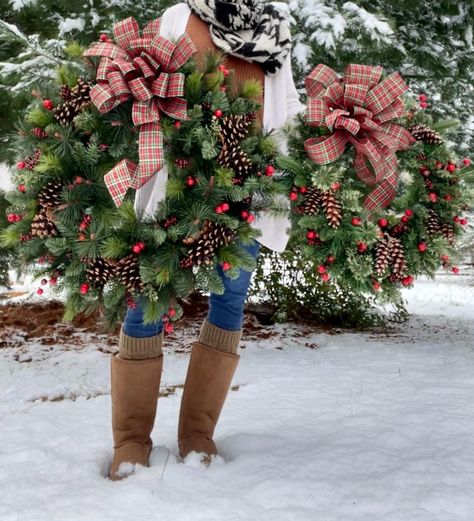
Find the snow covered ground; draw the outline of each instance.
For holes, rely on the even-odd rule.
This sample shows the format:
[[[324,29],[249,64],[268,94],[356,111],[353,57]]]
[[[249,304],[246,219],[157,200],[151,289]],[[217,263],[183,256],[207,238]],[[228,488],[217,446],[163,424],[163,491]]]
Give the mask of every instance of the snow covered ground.
[[[472,521],[474,509],[474,288],[466,278],[449,277],[436,283],[422,281],[406,294],[412,316],[409,322],[378,332],[318,331],[303,325],[266,328],[244,340],[240,363],[215,436],[225,463],[203,468],[178,462],[176,436],[179,405],[193,331],[179,331],[168,340],[163,379],[163,396],[159,401],[151,468],[143,468],[123,482],[112,482],[105,478],[111,455],[109,353],[113,350],[105,336],[80,332],[66,345],[46,345],[17,337],[16,346],[0,348],[0,521],[334,521]],[[154,465],[161,445],[172,451],[164,472]]]

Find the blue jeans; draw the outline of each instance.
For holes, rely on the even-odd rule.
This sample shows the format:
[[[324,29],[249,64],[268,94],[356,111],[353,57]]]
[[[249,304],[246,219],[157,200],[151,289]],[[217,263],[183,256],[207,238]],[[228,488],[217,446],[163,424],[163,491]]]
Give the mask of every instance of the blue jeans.
[[[242,326],[244,307],[250,285],[252,273],[241,269],[239,277],[233,280],[226,276],[220,265],[217,269],[225,288],[224,294],[220,295],[211,293],[209,300],[208,322],[216,326],[229,331],[236,331],[240,330]],[[134,309],[128,309],[123,322],[123,330],[126,335],[137,338],[142,338],[154,336],[160,333],[163,328],[163,323],[161,319],[153,323],[145,325],[143,322],[143,308],[138,300],[138,306]],[[255,241],[249,246],[241,246],[256,259],[260,248],[260,243]]]

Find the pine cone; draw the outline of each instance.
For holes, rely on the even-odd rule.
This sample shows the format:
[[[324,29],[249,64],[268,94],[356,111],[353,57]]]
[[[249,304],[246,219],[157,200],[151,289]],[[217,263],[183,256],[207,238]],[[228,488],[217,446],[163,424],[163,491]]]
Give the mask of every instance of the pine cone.
[[[48,136],[47,132],[39,127],[36,127],[32,129],[32,135],[39,139],[46,139]]]
[[[51,181],[45,186],[38,196],[38,202],[42,208],[51,208],[57,206],[61,203],[61,195],[63,187],[63,184],[57,181]]]
[[[186,258],[180,264],[182,268],[190,267],[189,264],[193,265],[210,264],[218,249],[228,244],[235,239],[235,232],[224,225],[207,220],[198,238],[194,240],[193,245]]]
[[[41,151],[40,150],[36,150],[33,155],[28,157],[25,161],[26,169],[31,170],[33,170],[38,163],[40,159],[41,155]]]
[[[398,280],[402,280],[406,275],[406,271],[407,267],[404,252],[403,246],[399,238],[391,237],[389,244],[390,257],[390,261],[392,268],[392,273],[394,277]]]
[[[443,236],[448,242],[450,245],[454,245],[456,237],[455,230],[453,225],[449,223],[444,223],[442,226],[441,232]]]
[[[220,136],[223,144],[232,145],[236,145],[248,135],[250,127],[252,123],[252,119],[248,118],[248,115],[228,115],[220,120],[220,125],[221,129]]]
[[[327,191],[322,193],[321,197],[321,201],[327,220],[331,228],[337,229],[341,225],[342,219],[342,206],[332,191]]]
[[[178,220],[177,217],[173,216],[170,216],[162,222],[161,226],[165,229],[167,229],[176,224],[177,224]]]
[[[430,145],[441,145],[443,142],[441,135],[436,131],[424,124],[418,124],[411,126],[408,130],[417,141],[420,141]]]
[[[377,243],[375,261],[375,271],[378,276],[381,276],[388,270],[391,260],[390,243],[391,237],[386,235]]]
[[[71,100],[72,97],[71,90],[68,85],[62,85],[60,91],[60,96],[64,101],[68,101]]]
[[[428,235],[434,235],[438,234],[442,232],[442,227],[440,219],[437,213],[433,210],[429,210],[429,214],[428,219],[426,225],[426,227]]]
[[[304,201],[303,210],[304,214],[309,215],[314,215],[318,213],[319,209],[322,205],[322,192],[318,188],[314,187],[308,187],[306,192]]]
[[[60,104],[53,109],[54,116],[59,123],[64,125],[68,125],[72,123],[74,119],[90,101],[90,93],[91,85],[82,79],[79,79],[77,85],[70,90],[69,98],[64,103]]]
[[[140,277],[138,256],[130,255],[119,260],[115,266],[113,275],[118,278],[119,278],[123,285],[125,285],[129,291],[143,291],[143,283]]]
[[[233,170],[237,178],[245,178],[249,176],[252,170],[253,165],[246,153],[238,146],[231,146],[224,144],[217,161],[223,167]]]
[[[42,208],[39,213],[34,216],[31,227],[31,234],[33,237],[46,238],[51,237],[55,237],[59,235],[59,233],[55,224],[51,219],[51,217],[48,213],[46,208]]]
[[[98,257],[92,261],[86,271],[86,275],[89,282],[94,286],[101,289],[114,274],[114,267],[107,262],[104,258]]]

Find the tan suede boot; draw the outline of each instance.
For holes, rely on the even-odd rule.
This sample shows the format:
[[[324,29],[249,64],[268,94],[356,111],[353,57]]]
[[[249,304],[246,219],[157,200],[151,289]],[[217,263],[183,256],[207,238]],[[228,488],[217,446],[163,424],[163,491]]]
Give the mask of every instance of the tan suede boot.
[[[109,474],[111,480],[119,480],[134,472],[133,465],[137,464],[147,466],[152,446],[151,434],[156,414],[163,362],[163,354],[147,359],[132,360],[115,356],[111,357],[112,424],[114,444],[114,455]],[[142,359],[146,350],[144,343],[153,344],[152,339],[136,339],[130,340],[128,336],[128,348],[133,342],[137,342],[137,355]],[[157,348],[155,344],[150,348],[156,353]],[[155,339],[155,343],[161,342],[161,337]],[[120,346],[123,347],[123,333]],[[121,465],[127,463],[131,465]]]
[[[237,354],[225,351],[232,351],[240,339],[240,332],[228,332],[206,323],[201,331],[200,340],[207,337],[210,344],[214,342],[216,334],[222,338],[224,350],[220,350],[205,344],[201,341],[194,342],[183,393],[179,418],[178,439],[180,456],[184,459],[191,451],[203,453],[202,462],[209,464],[213,456],[217,454],[217,449],[213,439],[214,431],[231,384],[232,379],[240,358]]]

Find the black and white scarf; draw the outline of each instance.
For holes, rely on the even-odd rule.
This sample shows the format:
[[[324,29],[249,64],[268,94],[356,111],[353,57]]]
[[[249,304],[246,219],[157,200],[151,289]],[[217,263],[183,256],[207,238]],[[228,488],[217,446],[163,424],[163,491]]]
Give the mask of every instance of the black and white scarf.
[[[266,74],[274,74],[281,68],[291,48],[291,36],[289,24],[276,7],[269,3],[257,0],[186,0],[187,4],[201,19],[210,24],[210,32],[213,42],[222,50],[229,54],[261,65]]]

